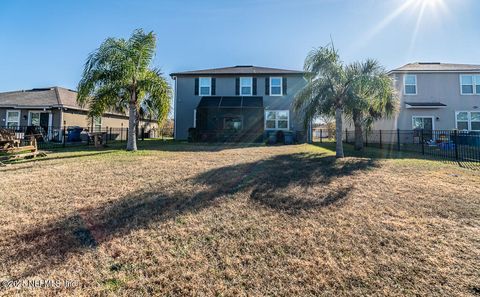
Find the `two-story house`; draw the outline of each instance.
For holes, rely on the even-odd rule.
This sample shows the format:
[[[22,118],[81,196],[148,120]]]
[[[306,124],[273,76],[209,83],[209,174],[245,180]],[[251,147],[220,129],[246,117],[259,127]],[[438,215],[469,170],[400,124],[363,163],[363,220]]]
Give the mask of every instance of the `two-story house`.
[[[480,131],[480,65],[432,63],[411,63],[390,71],[390,75],[394,78],[400,98],[400,109],[394,118],[375,122],[373,129],[393,130],[397,129],[404,130],[420,129],[429,130],[455,130]]]
[[[202,141],[258,141],[264,138],[267,131],[289,131],[294,133],[299,141],[305,141],[306,133],[301,115],[295,113],[292,108],[292,103],[297,92],[303,88],[306,82],[303,77],[303,71],[279,69],[251,66],[236,66],[230,67],[170,73],[175,82],[174,111],[175,139],[184,140],[188,138],[190,128],[194,128]]]

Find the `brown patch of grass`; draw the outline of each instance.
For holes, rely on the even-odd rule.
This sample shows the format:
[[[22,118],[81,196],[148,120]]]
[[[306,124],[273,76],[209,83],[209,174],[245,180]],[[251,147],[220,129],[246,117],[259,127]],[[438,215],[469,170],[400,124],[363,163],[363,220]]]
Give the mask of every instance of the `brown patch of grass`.
[[[53,289],[1,289],[5,294],[44,295],[222,295],[458,295],[474,295],[480,282],[480,200],[480,173],[437,162],[411,159],[379,159],[352,157],[336,160],[328,150],[306,145],[278,147],[203,146],[151,144],[148,150],[135,154],[107,149],[100,154],[89,152],[61,152],[48,155],[50,159],[12,165],[0,169],[0,279],[57,279],[78,281],[77,287]]]

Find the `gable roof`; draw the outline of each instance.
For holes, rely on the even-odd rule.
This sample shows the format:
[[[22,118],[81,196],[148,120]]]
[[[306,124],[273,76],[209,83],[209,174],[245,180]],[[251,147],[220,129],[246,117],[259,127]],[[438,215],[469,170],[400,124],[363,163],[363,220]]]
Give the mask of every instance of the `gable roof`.
[[[178,72],[171,73],[170,76],[187,75],[224,75],[247,74],[303,74],[303,71],[282,69],[274,68],[262,67],[250,65],[237,65],[237,66],[218,68]]]
[[[428,62],[417,62],[413,63],[410,63],[400,67],[389,72],[449,72],[480,72],[480,65],[468,64],[454,64],[450,63]]]
[[[29,90],[25,90],[6,92],[0,93],[0,107],[26,108],[31,107],[49,108],[64,107],[75,109],[86,110],[78,105],[76,101],[77,92],[72,90],[59,87],[50,87],[48,88],[36,88]]]

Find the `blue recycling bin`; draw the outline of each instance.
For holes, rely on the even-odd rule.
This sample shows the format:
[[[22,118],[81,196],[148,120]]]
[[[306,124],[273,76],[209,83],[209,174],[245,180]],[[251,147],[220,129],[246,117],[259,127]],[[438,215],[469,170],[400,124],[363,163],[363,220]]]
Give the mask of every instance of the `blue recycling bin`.
[[[81,136],[80,138],[81,133],[83,130],[83,128],[79,127],[69,127],[67,130],[67,142],[77,142],[81,141]]]

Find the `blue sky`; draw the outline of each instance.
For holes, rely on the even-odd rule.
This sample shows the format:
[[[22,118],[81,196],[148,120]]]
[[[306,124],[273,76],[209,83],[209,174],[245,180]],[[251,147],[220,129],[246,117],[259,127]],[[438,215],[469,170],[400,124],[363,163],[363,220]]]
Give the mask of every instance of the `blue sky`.
[[[306,55],[311,48],[327,44],[331,35],[344,61],[349,62],[370,57],[378,59],[388,70],[413,61],[433,61],[480,64],[480,1],[474,0],[279,0],[146,1],[120,0],[113,1],[75,0],[52,1],[0,0],[0,91],[24,89],[57,85],[75,89],[80,77],[85,59],[107,37],[128,37],[136,27],[157,33],[157,53],[153,64],[163,70],[166,74],[177,71],[245,64],[294,69],[301,69]],[[428,1],[422,10],[422,1]]]

